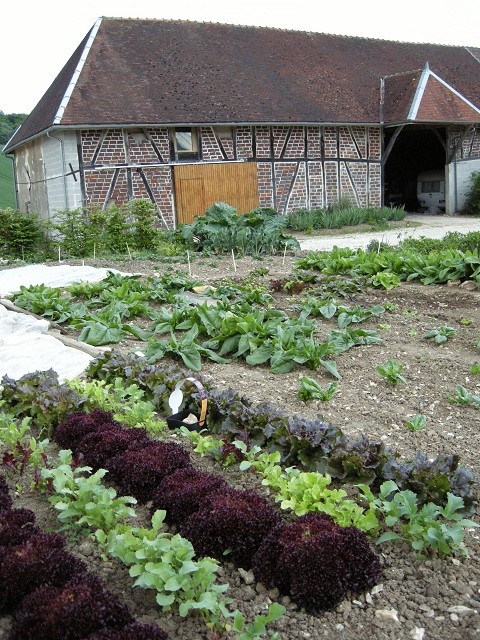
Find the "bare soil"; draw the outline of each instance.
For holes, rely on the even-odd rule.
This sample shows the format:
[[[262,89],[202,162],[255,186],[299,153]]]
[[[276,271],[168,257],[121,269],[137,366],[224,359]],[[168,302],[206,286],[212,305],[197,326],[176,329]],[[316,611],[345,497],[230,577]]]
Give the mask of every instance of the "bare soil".
[[[457,385],[462,385],[474,395],[480,395],[480,376],[470,374],[471,365],[480,364],[480,349],[476,346],[480,339],[480,290],[469,290],[456,286],[426,286],[416,283],[404,283],[390,291],[366,288],[345,300],[346,305],[362,304],[366,306],[388,303],[392,310],[361,325],[377,331],[383,339],[381,344],[353,348],[335,359],[342,378],[335,394],[329,402],[298,400],[299,378],[307,374],[325,387],[332,379],[322,370],[312,372],[300,367],[285,375],[275,375],[264,367],[252,367],[240,362],[224,365],[206,363],[202,372],[218,388],[233,388],[255,401],[272,401],[287,412],[313,418],[319,415],[353,437],[363,434],[374,440],[381,439],[407,459],[422,450],[432,459],[439,454],[459,454],[462,466],[472,469],[480,478],[480,411],[473,407],[454,404],[450,399]],[[278,600],[288,607],[285,616],[274,626],[285,640],[322,639],[363,640],[473,640],[480,637],[480,536],[477,530],[468,530],[465,537],[470,556],[443,559],[433,556],[426,561],[418,560],[409,545],[388,543],[377,548],[383,567],[382,583],[373,593],[344,600],[336,610],[318,617],[305,614],[275,590],[267,593],[263,586],[247,579],[232,565],[224,564],[220,577],[231,585],[228,594],[249,616],[264,611],[270,601]],[[154,621],[166,630],[172,639],[201,639],[210,637],[202,624],[193,619],[158,613],[153,594],[131,587],[132,582],[126,569],[115,561],[103,561],[89,537],[71,541],[73,550],[107,581],[108,587],[125,599],[135,615],[145,621]],[[260,268],[268,268],[268,273],[254,278],[259,284],[290,275],[297,256],[281,256],[255,260],[248,258],[237,259],[235,266],[230,258],[194,258],[190,266],[192,274],[204,283],[214,283],[223,278],[239,279]],[[24,487],[16,496],[16,506],[28,506],[36,511],[39,523],[51,530],[57,527],[54,515],[43,497]],[[93,265],[149,275],[170,269],[188,272],[188,265],[128,262],[108,262],[97,260]],[[255,476],[218,467],[212,462],[194,456],[195,464],[223,475],[236,487],[253,486],[259,491],[264,490]],[[389,386],[374,368],[392,358],[404,364],[405,383]],[[422,337],[428,330],[442,326],[454,327],[457,333],[441,346]],[[427,418],[426,430],[410,432],[404,423],[417,413]],[[296,302],[290,294],[276,292],[275,304],[287,310]],[[0,638],[8,636],[9,619],[0,619]],[[331,320],[320,324],[319,332],[326,335],[336,324]],[[120,345],[122,350],[138,349],[143,344],[131,341]],[[11,478],[13,487],[22,483],[21,479]]]

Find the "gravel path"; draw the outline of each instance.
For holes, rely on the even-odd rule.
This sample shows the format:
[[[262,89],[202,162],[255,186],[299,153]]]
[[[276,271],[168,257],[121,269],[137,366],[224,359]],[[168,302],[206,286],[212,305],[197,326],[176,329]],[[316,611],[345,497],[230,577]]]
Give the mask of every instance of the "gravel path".
[[[410,237],[418,238],[423,237],[440,239],[450,232],[467,233],[473,231],[480,231],[480,218],[440,215],[408,214],[403,222],[405,226],[385,231],[344,233],[346,231],[335,230],[335,235],[318,235],[312,236],[296,235],[303,251],[331,250],[334,246],[343,247],[348,247],[353,249],[364,248],[373,240],[395,245]],[[410,223],[415,223],[411,226],[406,226]]]

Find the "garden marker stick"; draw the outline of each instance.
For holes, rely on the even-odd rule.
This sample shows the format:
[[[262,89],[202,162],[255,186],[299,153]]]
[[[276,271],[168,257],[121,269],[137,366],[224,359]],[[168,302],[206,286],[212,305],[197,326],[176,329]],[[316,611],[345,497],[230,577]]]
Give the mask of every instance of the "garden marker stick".
[[[234,253],[233,247],[231,251],[232,255],[232,259],[234,270],[235,274],[237,270],[237,268]]]
[[[130,250],[129,247],[128,243],[126,243],[127,250],[130,260],[132,260],[132,255]]]
[[[192,272],[190,258],[189,252],[187,249],[187,258],[189,274],[190,278],[192,276]]]
[[[58,261],[60,264],[61,260],[61,249],[59,244],[58,249]]]
[[[95,261],[96,255],[96,245],[94,242],[93,249],[93,258]]]
[[[282,266],[286,265],[285,264],[286,254],[287,249],[287,245],[285,242],[283,257]]]

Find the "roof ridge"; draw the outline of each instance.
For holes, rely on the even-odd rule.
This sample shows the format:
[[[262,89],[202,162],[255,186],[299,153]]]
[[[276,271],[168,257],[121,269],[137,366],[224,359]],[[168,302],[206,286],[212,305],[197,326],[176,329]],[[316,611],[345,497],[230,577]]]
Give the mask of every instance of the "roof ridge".
[[[406,40],[396,40],[384,38],[377,38],[369,36],[364,36],[341,34],[322,32],[303,29],[298,29],[277,27],[260,25],[252,25],[233,23],[196,20],[177,18],[136,18],[116,16],[101,16],[106,20],[135,21],[173,23],[178,23],[202,25],[225,26],[259,30],[263,30],[292,33],[301,33],[305,34],[330,36],[336,38],[393,43],[401,44],[421,45],[427,45],[445,48],[450,48],[467,49],[467,45],[451,45],[429,42],[414,42]]]
[[[405,76],[420,72],[420,73],[423,72],[424,68],[425,67],[402,72],[399,72],[395,74],[391,74],[383,77],[385,79],[393,78],[401,76]]]

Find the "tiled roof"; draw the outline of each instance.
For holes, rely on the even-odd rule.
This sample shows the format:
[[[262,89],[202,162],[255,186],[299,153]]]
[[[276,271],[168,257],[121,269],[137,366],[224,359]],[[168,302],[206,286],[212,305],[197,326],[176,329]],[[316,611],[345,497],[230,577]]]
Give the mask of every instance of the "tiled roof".
[[[168,21],[104,18],[91,41],[86,37],[25,123],[10,142],[9,148],[52,125],[66,91],[88,41],[88,54],[60,120],[60,126],[86,126],[225,123],[380,123],[380,78],[423,68],[428,61],[439,76],[474,104],[480,105],[480,58],[478,49],[427,44],[418,44],[255,27],[183,21]],[[386,106],[393,114],[404,112],[408,96],[400,91],[403,80],[387,82],[386,93],[396,97],[396,102]]]

